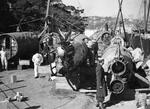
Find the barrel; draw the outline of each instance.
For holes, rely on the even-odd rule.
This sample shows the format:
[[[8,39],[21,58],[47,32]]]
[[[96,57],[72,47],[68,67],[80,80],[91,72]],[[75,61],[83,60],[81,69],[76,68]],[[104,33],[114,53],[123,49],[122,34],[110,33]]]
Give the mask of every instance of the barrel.
[[[31,32],[14,32],[12,33],[6,33],[0,34],[0,48],[3,47],[6,49],[7,53],[7,59],[11,61],[15,61],[17,60],[18,62],[18,59],[23,60],[31,60],[32,56],[39,51],[39,42],[38,37],[35,33]]]

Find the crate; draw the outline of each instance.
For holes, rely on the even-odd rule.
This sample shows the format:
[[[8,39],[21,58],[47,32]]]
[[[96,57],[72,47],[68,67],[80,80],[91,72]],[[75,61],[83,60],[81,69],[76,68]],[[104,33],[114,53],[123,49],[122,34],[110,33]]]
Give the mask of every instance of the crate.
[[[30,63],[30,60],[19,60],[19,65],[23,66],[24,65],[28,65],[29,67]]]
[[[40,74],[50,74],[51,73],[50,68],[50,66],[48,65],[41,65],[43,66],[39,66],[38,69]]]
[[[19,60],[19,65],[17,67],[18,70],[22,70],[23,68],[24,65],[27,69],[28,66],[30,66],[30,60]]]

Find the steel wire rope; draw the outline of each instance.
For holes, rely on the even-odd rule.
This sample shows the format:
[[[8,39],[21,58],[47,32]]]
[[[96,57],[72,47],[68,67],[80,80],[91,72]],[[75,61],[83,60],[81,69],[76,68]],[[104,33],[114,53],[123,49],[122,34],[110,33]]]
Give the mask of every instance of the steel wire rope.
[[[70,22],[63,19],[64,18],[59,18],[65,21],[67,23],[71,25],[76,28],[78,28],[78,29],[83,31],[84,30],[79,27],[74,25]]]
[[[59,17],[59,19],[61,19],[72,26],[78,28],[78,29],[83,31],[84,30],[79,27],[74,25],[70,22],[65,20],[65,19]],[[67,25],[60,21],[52,17],[51,18],[59,22],[65,26],[67,26]]]
[[[40,19],[36,19],[29,21],[17,24],[11,25],[9,27],[19,26],[23,24],[26,24],[38,21],[38,20],[42,20],[44,18],[38,18]],[[78,29],[83,31],[83,29],[81,29],[81,28],[74,25],[72,23],[61,18],[59,19],[61,19],[67,23],[73,26],[74,27],[78,28]],[[58,21],[65,26],[67,25],[61,22],[62,21],[57,20],[52,17],[50,18],[52,18],[57,21]]]
[[[79,30],[84,31],[84,30],[74,25],[68,21],[66,22],[67,21],[61,18],[59,19],[61,19],[67,23],[68,23],[74,27],[78,28]],[[55,20],[55,21],[60,23],[65,26],[68,26],[66,24],[57,19],[52,17],[53,16],[48,16],[50,17]],[[45,32],[48,28],[46,28],[41,32]],[[73,39],[78,36],[77,34]],[[40,34],[39,36],[41,36]]]
[[[149,0],[148,4],[147,17],[146,21],[146,25],[148,25],[149,19],[150,6],[150,0]],[[147,32],[147,31],[146,30],[146,32]]]
[[[38,37],[43,36],[41,35],[45,33],[44,32],[48,29],[48,25],[45,29],[45,26],[44,29],[40,34],[39,36],[38,34]],[[62,25],[67,26],[62,22],[61,21],[54,19],[52,16],[51,18],[53,19],[57,22],[61,23]],[[51,27],[52,27],[52,26],[51,25]]]
[[[42,20],[44,18],[38,18],[40,19],[36,19],[29,21],[17,24],[11,25],[8,27],[20,26],[21,25],[30,23],[35,22],[39,20]],[[78,29],[83,31],[83,29],[81,29],[81,28],[74,25],[70,22],[65,20],[65,19],[58,17],[67,23],[73,26],[74,27],[78,28]],[[55,20],[56,20],[55,18],[51,17],[52,18]],[[64,25],[66,26],[65,23]],[[60,22],[61,21],[59,21],[59,22]],[[58,20],[57,20],[57,21],[58,21]]]

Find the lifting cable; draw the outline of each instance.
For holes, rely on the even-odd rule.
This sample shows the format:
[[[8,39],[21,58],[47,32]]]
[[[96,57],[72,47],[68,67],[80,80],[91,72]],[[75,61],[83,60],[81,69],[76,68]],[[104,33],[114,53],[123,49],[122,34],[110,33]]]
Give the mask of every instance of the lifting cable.
[[[11,25],[9,27],[19,26],[25,24],[31,23],[44,19],[42,18],[38,18],[40,19],[36,19],[29,21],[17,24]],[[73,26],[74,27],[78,28],[78,29],[83,31],[83,29],[81,29],[81,28],[74,25],[70,22],[63,19],[63,18],[59,18],[61,19],[67,23]],[[52,18],[58,22],[59,22],[65,26],[67,26],[67,25],[58,20],[53,18],[54,17],[50,17]]]
[[[141,31],[139,30],[140,39],[140,43],[141,47],[143,53],[146,54],[144,52],[142,39],[141,35]]]
[[[32,23],[43,19],[44,18],[39,18],[37,19],[36,19],[29,21],[17,24],[11,25],[9,27],[19,26],[25,24]]]
[[[64,20],[65,19],[59,18],[61,19],[67,23],[73,26],[74,27],[78,28],[78,29],[83,31],[84,30],[74,25],[68,21]],[[56,21],[57,22],[63,25],[63,26],[67,26],[67,25],[59,20],[54,18],[50,16],[50,17]],[[40,34],[40,35],[37,36],[39,37],[48,29],[48,25]]]
[[[59,17],[59,19],[63,20],[64,21],[68,24],[69,24],[74,27],[80,29],[78,30],[82,30],[82,31],[84,30],[79,27],[74,25],[70,22],[65,20],[65,19]],[[57,21],[58,22],[59,22],[65,26],[67,26],[67,25],[57,19],[56,19],[52,17],[51,18]]]

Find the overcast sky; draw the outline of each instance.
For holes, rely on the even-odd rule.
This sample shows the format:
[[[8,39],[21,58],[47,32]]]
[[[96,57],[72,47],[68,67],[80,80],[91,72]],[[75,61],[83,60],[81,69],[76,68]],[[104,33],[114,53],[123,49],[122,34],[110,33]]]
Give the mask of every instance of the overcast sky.
[[[79,7],[85,9],[84,13],[86,13],[83,15],[90,16],[116,16],[118,12],[119,4],[118,5],[118,0],[62,0],[64,4],[68,5],[72,5],[76,7]],[[139,17],[139,11],[141,4],[142,0],[124,0],[123,2],[123,6],[122,8],[124,17],[130,18],[132,17],[136,18]]]

